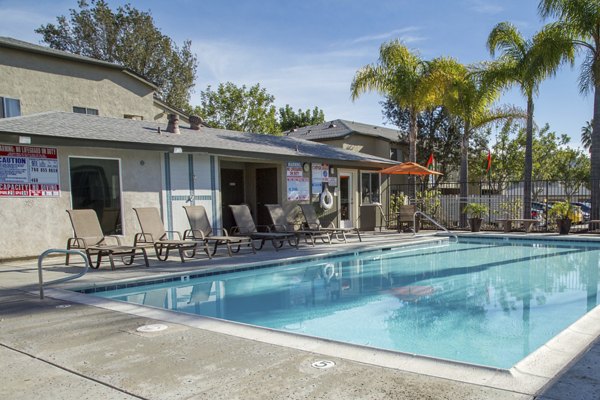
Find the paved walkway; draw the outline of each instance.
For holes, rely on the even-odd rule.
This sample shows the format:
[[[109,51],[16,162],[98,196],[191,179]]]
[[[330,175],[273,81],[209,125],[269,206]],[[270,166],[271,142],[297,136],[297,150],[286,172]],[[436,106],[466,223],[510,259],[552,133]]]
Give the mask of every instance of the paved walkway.
[[[311,399],[316,398],[339,399],[532,399],[532,395],[515,390],[494,388],[484,384],[467,383],[457,379],[445,379],[372,365],[339,357],[324,357],[335,362],[335,367],[323,370],[312,368],[311,363],[324,359],[323,354],[232,336],[192,327],[186,324],[168,323],[169,329],[155,333],[140,333],[135,330],[144,324],[165,322],[158,319],[50,298],[41,301],[36,294],[37,271],[35,260],[0,263],[0,399],[134,399]],[[220,256],[210,261],[202,260],[181,264],[175,262],[161,263],[153,261],[150,269],[137,266],[95,270],[79,280],[62,285],[66,287],[87,283],[144,277],[191,270],[236,267],[247,262],[263,261],[284,257],[303,257],[329,250],[329,245],[313,247],[302,246],[300,250],[287,249],[276,253],[269,249],[250,256],[238,255],[232,258]],[[556,379],[538,399],[600,399],[600,346],[597,342]],[[383,243],[395,243],[412,240],[410,235],[366,234],[364,244],[335,245],[334,250],[345,250]],[[80,267],[63,267],[61,259],[50,259],[45,279],[54,279],[75,271]]]

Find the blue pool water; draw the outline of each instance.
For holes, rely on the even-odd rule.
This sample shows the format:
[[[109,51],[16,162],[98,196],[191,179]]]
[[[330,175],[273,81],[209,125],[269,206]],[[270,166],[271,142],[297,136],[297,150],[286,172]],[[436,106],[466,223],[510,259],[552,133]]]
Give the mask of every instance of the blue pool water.
[[[128,302],[143,304],[350,343],[500,368],[509,368],[598,305],[598,291],[600,247],[594,244],[547,241],[472,239],[462,239],[457,243],[440,243],[416,247],[386,249],[273,267],[194,278],[186,282],[179,281],[100,292],[95,295]]]

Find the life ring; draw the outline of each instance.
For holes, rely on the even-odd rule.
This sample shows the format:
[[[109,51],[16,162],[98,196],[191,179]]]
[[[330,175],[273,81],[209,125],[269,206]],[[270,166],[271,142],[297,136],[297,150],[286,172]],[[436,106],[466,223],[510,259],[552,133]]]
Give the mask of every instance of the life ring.
[[[322,275],[326,282],[329,282],[334,275],[335,273],[335,268],[334,264],[330,263],[326,263],[322,268]]]
[[[334,201],[332,193],[326,188],[321,192],[320,197],[320,207],[323,209],[328,210],[332,208],[333,207],[333,203]]]

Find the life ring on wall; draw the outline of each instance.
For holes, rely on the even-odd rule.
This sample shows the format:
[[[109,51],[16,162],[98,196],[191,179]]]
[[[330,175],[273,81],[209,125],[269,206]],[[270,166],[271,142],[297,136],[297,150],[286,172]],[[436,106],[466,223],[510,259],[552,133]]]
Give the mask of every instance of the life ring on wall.
[[[335,274],[335,268],[334,264],[330,263],[326,263],[322,268],[322,275],[324,279],[328,282],[332,279]]]
[[[321,192],[320,197],[320,207],[326,210],[328,210],[332,208],[333,207],[333,203],[334,201],[332,193],[326,188]]]

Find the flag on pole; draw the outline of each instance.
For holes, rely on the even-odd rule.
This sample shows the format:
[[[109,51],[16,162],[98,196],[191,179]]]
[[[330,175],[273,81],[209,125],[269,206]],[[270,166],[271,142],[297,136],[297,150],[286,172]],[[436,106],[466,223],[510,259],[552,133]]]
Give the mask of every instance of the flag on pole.
[[[435,160],[434,158],[434,154],[432,153],[431,153],[428,160],[426,164],[426,168],[428,168],[433,164]]]
[[[491,150],[488,150],[487,161],[486,175],[489,171],[490,171],[492,163],[492,159]]]

